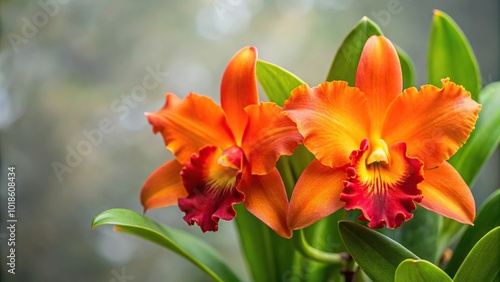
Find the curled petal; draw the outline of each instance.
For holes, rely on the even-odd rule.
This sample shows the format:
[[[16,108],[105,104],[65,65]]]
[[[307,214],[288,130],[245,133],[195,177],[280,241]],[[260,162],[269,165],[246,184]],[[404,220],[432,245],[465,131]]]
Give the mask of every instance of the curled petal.
[[[304,228],[331,214],[344,206],[344,204],[340,199],[340,193],[344,187],[343,182],[346,178],[345,167],[339,168],[332,168],[324,165],[317,160],[313,160],[305,169],[302,173],[296,184],[292,194],[288,216],[288,224],[290,228],[294,230]]]
[[[341,81],[323,82],[318,87],[310,88],[305,84],[294,89],[291,97],[285,102],[284,111],[297,125],[298,130],[304,137],[304,144],[316,157],[322,164],[332,167],[341,167],[349,163],[349,155],[353,150],[357,149],[360,142],[369,135],[370,123],[369,106],[364,94],[356,88],[348,87],[346,82]]]
[[[481,105],[472,100],[470,94],[462,87],[446,79],[442,79],[443,87],[439,88],[431,85],[423,85],[419,93],[415,88],[409,88],[396,98],[389,108],[385,118],[382,136],[389,143],[402,141],[408,143],[408,154],[417,157],[423,161],[426,169],[434,168],[455,154],[462,145],[468,138],[475,125]]]
[[[155,170],[146,180],[142,188],[140,198],[145,211],[152,209],[175,205],[179,198],[183,198],[187,196],[187,192],[183,185],[180,174],[182,167],[175,159],[164,164]]]
[[[221,105],[228,118],[228,122],[230,127],[234,133],[237,141],[237,145],[240,145],[247,120],[247,115],[244,110],[246,106],[258,103],[258,95],[255,70],[257,57],[257,51],[255,47],[246,47],[238,51],[230,61],[223,75],[221,86]]]
[[[429,85],[422,86],[420,93],[414,88],[409,88],[396,98],[389,108],[385,118],[382,136],[387,143],[404,142],[408,143],[408,154],[418,158],[423,161],[426,169],[435,168],[453,155],[468,138],[475,125],[481,105],[472,100],[470,94],[463,87],[444,79],[442,89]]]
[[[188,193],[188,197],[178,200],[178,204],[181,211],[185,212],[184,220],[190,225],[197,223],[201,228],[203,232],[210,231],[217,231],[219,219],[228,220],[232,220],[236,215],[233,205],[243,202],[244,198],[244,194],[236,188],[241,178],[241,171],[235,169],[229,166],[228,167],[219,165],[218,160],[222,152],[214,146],[208,146],[201,149],[198,155],[193,155],[190,162],[186,164],[181,173],[183,183]]]
[[[246,155],[248,161],[251,166],[251,170],[252,174],[265,174],[275,167],[276,162],[281,155],[291,155],[304,138],[298,131],[295,123],[282,113],[281,107],[273,103],[262,103],[258,105],[251,105],[246,108],[249,117],[247,126],[243,137],[242,148]]]
[[[382,123],[386,110],[392,101],[402,90],[402,72],[399,59],[396,50],[390,41],[386,38],[382,36],[371,36],[366,42],[360,58],[356,75],[356,85],[366,96],[371,109],[372,123],[372,129],[375,135],[380,134]]]
[[[472,224],[475,217],[475,205],[473,196],[469,188],[457,171],[448,163],[444,161],[438,168],[425,171],[425,180],[418,185],[422,192],[423,198],[420,205],[439,214],[457,221],[464,224]]]
[[[178,99],[174,94],[168,93],[166,97],[167,102],[163,108],[155,113],[146,113],[149,122],[153,127],[154,133],[161,132],[167,148],[173,152],[179,162],[183,164],[189,161],[191,154],[196,153],[203,147],[209,145],[214,145],[223,148],[231,147],[234,143],[234,138],[227,123],[225,115],[221,108],[209,98],[191,93],[183,100]]]
[[[291,230],[287,227],[286,219],[288,207],[289,206],[285,188],[278,170],[275,168],[265,175],[253,175],[250,173],[244,173],[240,184],[238,187],[245,195],[245,200],[244,204],[246,209],[266,224],[279,235],[285,238],[290,238],[292,234]]]
[[[369,147],[367,140],[364,140],[361,144],[360,149],[351,153],[352,166],[347,168],[347,179],[344,183],[345,187],[340,195],[340,199],[345,202],[345,210],[358,209],[362,210],[362,215],[357,219],[369,221],[368,226],[371,228],[380,228],[386,225],[389,229],[400,227],[403,222],[412,218],[411,211],[416,209],[415,202],[419,202],[422,200],[421,191],[417,188],[417,184],[423,181],[423,165],[417,158],[411,158],[406,155],[406,143],[396,143],[389,148],[390,156],[390,160],[388,164],[384,162],[374,163],[366,165],[367,154]]]

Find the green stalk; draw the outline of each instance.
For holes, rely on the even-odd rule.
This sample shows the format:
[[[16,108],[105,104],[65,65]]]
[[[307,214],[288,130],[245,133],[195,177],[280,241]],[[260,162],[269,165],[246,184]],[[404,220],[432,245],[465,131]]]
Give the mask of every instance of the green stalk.
[[[320,262],[331,264],[339,264],[341,265],[345,263],[347,258],[344,254],[340,253],[331,253],[322,251],[315,248],[310,245],[306,240],[303,230],[299,230],[294,233],[294,237],[293,235],[292,240],[297,251],[298,251],[307,258]]]

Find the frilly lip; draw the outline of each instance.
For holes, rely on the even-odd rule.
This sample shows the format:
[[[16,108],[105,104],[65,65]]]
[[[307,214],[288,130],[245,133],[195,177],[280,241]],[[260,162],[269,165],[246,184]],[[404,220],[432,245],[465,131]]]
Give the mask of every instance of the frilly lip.
[[[200,150],[199,154],[191,156],[191,161],[182,169],[181,174],[184,186],[188,192],[188,196],[178,200],[178,204],[181,211],[185,212],[184,220],[190,225],[197,223],[204,233],[205,231],[218,231],[218,223],[220,219],[227,220],[232,220],[236,215],[233,205],[243,202],[245,198],[244,194],[236,188],[241,179],[242,172],[231,167],[221,166],[218,161],[221,154],[221,150],[214,146],[206,146]]]
[[[406,156],[406,144],[401,142],[392,145],[389,149],[391,156],[391,160],[389,164],[381,163],[366,164],[367,153],[369,148],[369,143],[366,139],[361,142],[360,150],[355,150],[351,155],[351,166],[346,169],[348,179],[344,181],[344,188],[340,196],[340,200],[345,201],[345,210],[360,209],[362,213],[358,220],[365,221],[369,221],[368,226],[371,228],[381,228],[385,225],[391,229],[396,228],[401,226],[403,222],[413,218],[411,212],[417,208],[415,202],[422,202],[422,191],[416,186],[424,180],[423,175],[423,164],[420,160]]]

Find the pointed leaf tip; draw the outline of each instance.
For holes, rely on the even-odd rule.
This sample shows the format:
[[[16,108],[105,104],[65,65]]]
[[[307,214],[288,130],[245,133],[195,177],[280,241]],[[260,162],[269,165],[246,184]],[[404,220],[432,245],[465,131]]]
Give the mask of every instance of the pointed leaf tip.
[[[289,98],[292,90],[301,85],[305,83],[302,80],[292,73],[278,66],[268,62],[260,60],[257,60],[257,64],[256,71],[257,78],[269,100],[275,103],[280,106],[283,106],[285,100]]]
[[[450,16],[443,12],[435,9],[433,19],[429,44],[428,61],[428,73],[430,83],[436,86],[441,86],[441,78],[450,77],[451,81],[463,86],[471,93],[474,100],[478,102],[478,97],[481,86],[480,74],[477,61],[473,51],[465,35],[458,25]]]
[[[368,38],[373,35],[382,35],[382,32],[375,22],[364,16],[356,25],[352,31],[347,36],[344,40],[336,53],[327,76],[326,81],[341,80],[347,81],[349,86],[354,86],[355,82],[356,72],[363,48]]]

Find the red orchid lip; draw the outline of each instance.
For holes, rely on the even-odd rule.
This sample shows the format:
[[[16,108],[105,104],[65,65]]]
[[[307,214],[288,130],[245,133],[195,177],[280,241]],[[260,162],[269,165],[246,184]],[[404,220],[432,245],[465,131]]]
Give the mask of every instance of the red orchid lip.
[[[357,220],[369,221],[368,226],[372,228],[382,228],[385,224],[389,228],[393,229],[401,226],[403,222],[412,218],[411,211],[416,209],[415,202],[421,202],[422,198],[422,192],[418,189],[417,185],[424,180],[423,175],[423,165],[421,161],[415,158],[410,158],[406,156],[406,144],[401,142],[395,144],[390,147],[391,161],[389,165],[384,162],[366,165],[367,156],[369,152],[369,141],[366,139],[362,141],[359,150],[354,151],[351,155],[351,165],[346,169],[347,175],[347,179],[343,183],[345,187],[340,195],[340,200],[345,202],[345,210],[360,209],[363,213]]]
[[[236,215],[233,205],[243,202],[245,198],[244,194],[236,188],[241,180],[241,170],[226,166],[221,166],[218,161],[222,153],[216,146],[208,146],[201,149],[198,155],[193,155],[190,162],[182,169],[181,175],[183,183],[189,195],[185,198],[180,198],[178,201],[179,208],[187,214],[184,217],[185,221],[190,225],[197,223],[201,228],[203,232],[210,231],[217,231],[219,219],[232,220]]]

